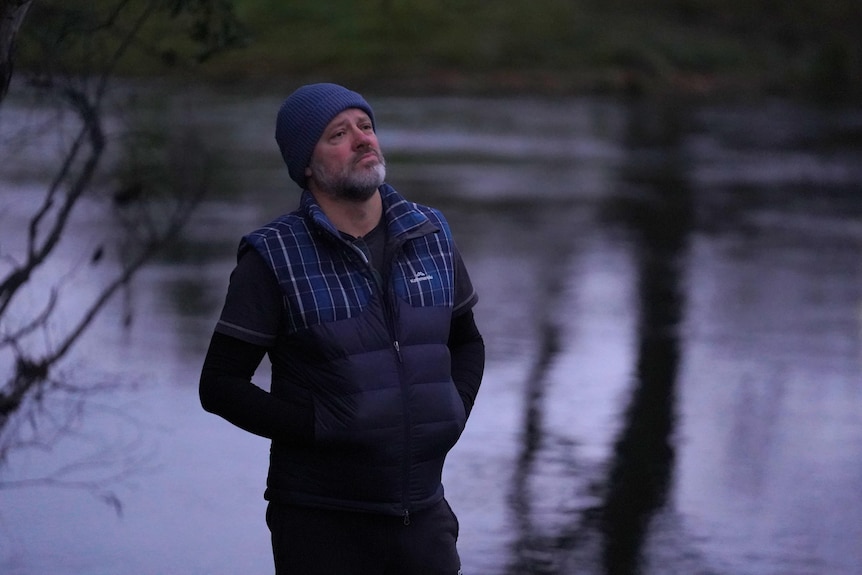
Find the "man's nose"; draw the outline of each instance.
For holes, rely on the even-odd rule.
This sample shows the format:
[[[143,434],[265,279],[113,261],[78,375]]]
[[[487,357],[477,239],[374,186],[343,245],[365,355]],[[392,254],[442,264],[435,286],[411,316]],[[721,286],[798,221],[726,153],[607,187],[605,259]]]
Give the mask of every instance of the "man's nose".
[[[360,147],[369,146],[373,143],[373,134],[365,131],[358,128],[354,128],[354,143],[356,147]]]

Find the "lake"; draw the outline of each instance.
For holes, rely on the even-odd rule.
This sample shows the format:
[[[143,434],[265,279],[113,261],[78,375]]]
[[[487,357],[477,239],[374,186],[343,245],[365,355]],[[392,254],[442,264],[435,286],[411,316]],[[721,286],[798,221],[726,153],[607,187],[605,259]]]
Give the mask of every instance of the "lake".
[[[412,199],[439,207],[447,214],[480,297],[475,316],[488,348],[485,378],[465,433],[448,460],[443,483],[461,525],[460,548],[465,574],[856,575],[862,571],[862,195],[862,109],[826,109],[778,100],[716,104],[598,98],[397,98],[366,95],[373,107],[391,184]],[[205,153],[211,160],[211,191],[178,241],[110,305],[64,365],[64,375],[89,385],[124,384],[87,398],[71,432],[55,443],[13,452],[0,472],[0,571],[6,575],[272,573],[263,494],[269,445],[202,411],[197,398],[197,378],[242,234],[295,207],[299,194],[281,162],[272,133],[282,94],[156,92],[134,100],[141,122],[166,134],[196,134],[170,156],[181,164]],[[0,113],[3,152],[0,257],[20,249],[23,226],[52,173],[54,143],[43,134],[23,144],[8,135],[28,123],[52,117],[50,112],[10,99]],[[93,244],[117,233],[101,204],[93,202],[76,215],[57,260],[21,304],[33,310],[52,278],[65,278],[58,326],[98,287],[112,268],[87,264]],[[63,407],[48,401],[43,416]],[[266,365],[255,382],[267,386]]]

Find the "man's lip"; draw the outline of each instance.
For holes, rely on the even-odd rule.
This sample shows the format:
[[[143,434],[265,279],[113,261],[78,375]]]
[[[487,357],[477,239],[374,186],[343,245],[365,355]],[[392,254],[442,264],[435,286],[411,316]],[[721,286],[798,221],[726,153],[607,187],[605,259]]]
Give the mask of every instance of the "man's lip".
[[[360,163],[364,161],[369,158],[373,158],[378,161],[379,161],[379,156],[376,152],[372,151],[370,151],[360,156],[356,161],[356,163]]]

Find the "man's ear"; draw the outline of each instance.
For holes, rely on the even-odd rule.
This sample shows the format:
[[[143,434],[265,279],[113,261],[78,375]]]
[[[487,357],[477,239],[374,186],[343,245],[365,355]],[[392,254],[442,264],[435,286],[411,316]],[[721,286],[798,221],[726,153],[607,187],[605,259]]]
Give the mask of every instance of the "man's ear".
[[[304,172],[306,177],[311,177],[312,175],[312,171],[310,167],[306,167]]]

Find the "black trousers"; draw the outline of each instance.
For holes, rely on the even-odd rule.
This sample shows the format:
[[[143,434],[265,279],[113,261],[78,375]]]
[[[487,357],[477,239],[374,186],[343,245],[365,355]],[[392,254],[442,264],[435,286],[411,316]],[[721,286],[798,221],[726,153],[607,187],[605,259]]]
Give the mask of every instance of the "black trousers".
[[[444,498],[431,508],[413,513],[406,525],[403,517],[309,508],[271,502],[267,509],[267,524],[271,532],[276,575],[460,575],[460,560],[457,552],[458,520]]]

